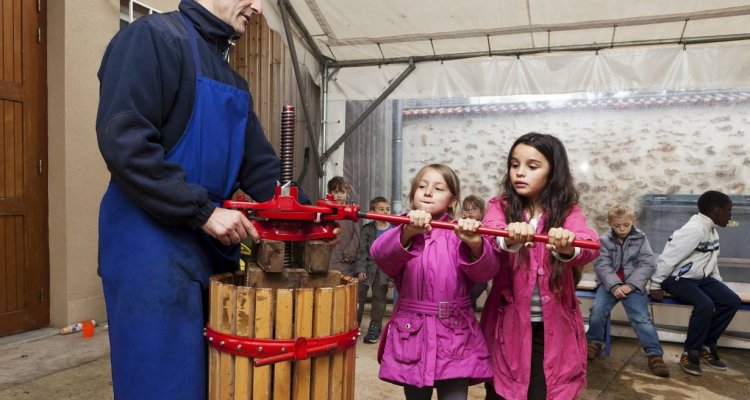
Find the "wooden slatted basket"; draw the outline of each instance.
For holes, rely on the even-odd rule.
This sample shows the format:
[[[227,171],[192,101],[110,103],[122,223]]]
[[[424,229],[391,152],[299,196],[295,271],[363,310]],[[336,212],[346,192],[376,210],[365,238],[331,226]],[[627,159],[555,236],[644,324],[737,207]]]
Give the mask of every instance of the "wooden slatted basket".
[[[212,276],[210,282],[210,308],[209,325],[213,330],[230,335],[259,339],[287,339],[324,337],[349,331],[356,327],[357,288],[356,279],[331,270],[325,274],[310,274],[303,270],[288,268],[281,273],[269,274],[256,267],[247,269],[248,278],[243,271]],[[220,351],[209,345],[209,399],[251,399],[256,400],[307,399],[354,399],[355,345],[345,351],[304,360],[288,361],[257,367],[253,365],[253,359]]]

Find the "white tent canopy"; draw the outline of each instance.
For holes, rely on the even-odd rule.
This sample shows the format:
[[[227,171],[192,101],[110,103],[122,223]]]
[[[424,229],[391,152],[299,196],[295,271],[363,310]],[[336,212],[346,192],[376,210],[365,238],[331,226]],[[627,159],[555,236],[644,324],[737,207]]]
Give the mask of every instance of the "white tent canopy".
[[[628,1],[614,0],[517,0],[495,1],[401,0],[289,0],[322,55],[341,65],[352,65],[421,56],[447,58],[460,54],[507,54],[596,47],[605,48],[627,45],[726,40],[741,37],[748,38],[750,3],[740,0],[632,0]]]
[[[750,1],[732,0],[633,0],[625,2],[618,0],[515,0],[505,1],[389,0],[285,0],[295,23],[295,41],[300,60],[319,81],[333,71],[337,75],[327,93],[331,100],[365,100],[377,98],[403,71],[407,63],[414,62],[420,65],[395,91],[394,97],[413,98],[558,93],[599,91],[682,89],[747,86],[749,81],[750,51]],[[276,29],[283,31],[278,4],[272,2],[266,15]]]
[[[373,108],[385,97],[407,99],[453,98],[584,93],[617,95],[622,92],[645,92],[750,88],[750,0],[464,0],[279,0],[266,5],[265,16],[271,28],[283,32],[283,15],[287,14],[299,60],[319,83],[322,91],[321,157],[324,171],[340,173],[343,157],[339,147],[368,112],[354,122],[346,120],[345,100],[375,100]]]

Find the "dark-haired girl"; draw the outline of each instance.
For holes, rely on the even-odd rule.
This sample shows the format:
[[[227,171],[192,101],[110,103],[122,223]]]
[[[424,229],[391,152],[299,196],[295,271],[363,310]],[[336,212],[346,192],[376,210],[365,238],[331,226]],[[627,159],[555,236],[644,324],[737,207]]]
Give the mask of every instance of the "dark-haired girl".
[[[500,263],[489,271],[471,270],[479,275],[469,277],[479,281],[493,276],[493,286],[483,311],[480,323],[489,347],[493,372],[492,384],[487,384],[487,399],[572,399],[584,389],[586,381],[586,342],[582,317],[575,294],[575,270],[598,257],[598,251],[572,247],[575,238],[599,241],[597,233],[587,226],[585,217],[578,205],[578,197],[569,168],[566,151],[560,140],[549,134],[529,133],[516,140],[510,150],[507,161],[507,172],[503,184],[503,194],[490,200],[482,226],[508,229],[508,238],[498,237],[496,250],[500,253]],[[547,244],[533,242],[533,234],[545,234],[550,237]]]

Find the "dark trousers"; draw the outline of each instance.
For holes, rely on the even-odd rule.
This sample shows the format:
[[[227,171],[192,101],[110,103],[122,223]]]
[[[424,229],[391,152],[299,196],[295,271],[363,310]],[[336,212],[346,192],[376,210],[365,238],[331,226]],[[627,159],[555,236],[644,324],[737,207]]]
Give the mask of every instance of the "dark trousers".
[[[466,378],[457,378],[459,379],[454,379],[435,381],[434,386],[428,387],[417,387],[409,385],[404,385],[404,392],[407,400],[428,400],[432,399],[433,388],[437,390],[438,400],[466,400],[468,396],[468,392],[469,380]]]
[[[473,310],[477,310],[477,301],[481,294],[486,290],[488,286],[488,282],[480,282],[472,285],[469,290],[469,294],[471,301]]]
[[[531,371],[530,382],[527,394],[528,400],[545,400],[547,392],[546,381],[544,373],[544,327],[543,322],[532,322],[532,342]],[[486,392],[486,396],[485,400],[506,400],[496,393],[491,383],[485,383]]]
[[[386,284],[379,284],[374,281],[372,288],[372,298],[371,302],[372,306],[371,311],[371,321],[380,329],[382,329],[382,322],[386,307],[386,296],[388,288]],[[361,282],[358,285],[358,302],[357,319],[358,325],[361,325],[364,307],[370,287]]]
[[[728,326],[741,304],[741,298],[721,282],[711,277],[697,280],[683,278],[679,280],[670,276],[662,282],[661,287],[683,303],[692,304],[693,308],[688,327],[687,337],[684,347],[685,351],[690,350],[699,350],[704,346],[715,345],[721,335]]]

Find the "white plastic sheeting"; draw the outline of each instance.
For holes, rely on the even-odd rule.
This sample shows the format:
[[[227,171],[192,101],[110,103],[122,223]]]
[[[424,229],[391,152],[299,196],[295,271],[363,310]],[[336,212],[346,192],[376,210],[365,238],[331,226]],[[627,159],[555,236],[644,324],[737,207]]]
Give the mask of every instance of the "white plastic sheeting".
[[[750,41],[686,46],[644,47],[584,53],[558,53],[512,57],[490,57],[441,62],[420,63],[415,70],[394,92],[390,97],[406,99],[574,93],[589,92],[646,91],[750,87]],[[341,68],[330,84],[329,100],[366,100],[375,98],[405,69],[407,65],[390,65],[379,67]]]
[[[615,45],[644,40],[653,41],[742,34],[748,33],[750,3],[746,0],[628,0],[483,0],[456,1],[452,0],[289,0],[323,55],[335,61],[370,60],[427,55],[444,55],[461,53],[603,44]]]

